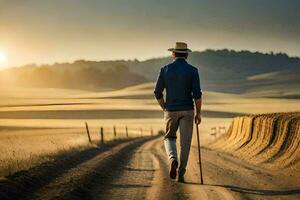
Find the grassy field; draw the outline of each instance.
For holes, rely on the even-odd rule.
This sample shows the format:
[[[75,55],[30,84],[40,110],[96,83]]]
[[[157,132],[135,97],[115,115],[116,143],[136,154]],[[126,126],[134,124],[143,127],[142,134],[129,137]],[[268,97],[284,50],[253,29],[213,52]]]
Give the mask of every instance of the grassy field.
[[[54,155],[61,152],[72,151],[75,149],[89,148],[92,144],[88,143],[85,127],[85,122],[88,122],[90,128],[92,140],[95,144],[100,140],[99,131],[101,126],[103,127],[106,141],[114,139],[113,132],[113,125],[117,128],[118,138],[125,138],[125,126],[127,126],[131,137],[135,137],[143,135],[149,135],[152,128],[155,133],[164,129],[163,113],[153,97],[153,82],[125,88],[117,91],[107,91],[95,92],[75,90],[28,88],[0,88],[0,150],[1,156],[0,175],[6,175],[12,173],[21,169],[25,169],[49,159]],[[266,98],[254,97],[253,93],[250,95],[239,95],[211,92],[204,92],[203,121],[200,128],[203,145],[215,139],[211,134],[211,128],[228,127],[233,117],[251,113],[255,114],[269,112],[277,112],[300,111],[300,107],[299,100],[295,99]],[[141,127],[143,130],[141,134]]]

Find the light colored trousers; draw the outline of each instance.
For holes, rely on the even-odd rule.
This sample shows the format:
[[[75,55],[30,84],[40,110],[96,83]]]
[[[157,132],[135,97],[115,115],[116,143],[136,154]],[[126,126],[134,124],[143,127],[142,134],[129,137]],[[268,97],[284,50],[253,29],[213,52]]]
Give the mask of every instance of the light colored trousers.
[[[176,111],[168,112],[170,111],[165,111],[164,116],[166,124],[166,133],[164,137],[164,143],[166,152],[170,160],[174,159],[178,161],[177,151],[176,144],[176,140],[177,138],[176,133],[179,127],[180,135],[180,154],[178,174],[182,177],[185,173],[187,164],[190,150],[191,143],[193,130],[194,114],[194,110],[188,110],[186,111]]]

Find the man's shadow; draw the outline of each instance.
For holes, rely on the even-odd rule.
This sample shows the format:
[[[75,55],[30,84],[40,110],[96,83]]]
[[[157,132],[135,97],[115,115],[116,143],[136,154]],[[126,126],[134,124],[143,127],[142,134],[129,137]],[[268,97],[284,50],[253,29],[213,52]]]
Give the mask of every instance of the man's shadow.
[[[289,195],[300,194],[300,188],[293,189],[289,190],[273,190],[257,189],[253,189],[249,188],[241,187],[231,185],[227,185],[209,184],[205,184],[201,185],[200,183],[190,182],[185,182],[185,184],[198,185],[205,186],[209,186],[222,187],[230,190],[234,192],[237,192],[245,194],[265,195],[273,196],[282,195]]]

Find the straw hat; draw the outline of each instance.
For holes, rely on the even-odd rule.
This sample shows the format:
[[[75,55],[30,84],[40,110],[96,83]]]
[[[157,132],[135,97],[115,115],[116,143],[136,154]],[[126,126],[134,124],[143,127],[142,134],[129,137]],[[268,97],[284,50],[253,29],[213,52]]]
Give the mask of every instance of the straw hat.
[[[168,51],[170,51],[180,53],[188,53],[193,51],[187,48],[187,44],[183,42],[176,42],[175,47],[173,48],[169,48]]]

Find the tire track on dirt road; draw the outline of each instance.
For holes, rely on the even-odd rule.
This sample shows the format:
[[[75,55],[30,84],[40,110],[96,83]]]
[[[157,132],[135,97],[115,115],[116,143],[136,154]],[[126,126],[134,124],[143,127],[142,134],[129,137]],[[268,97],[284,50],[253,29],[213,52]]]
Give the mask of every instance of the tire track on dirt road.
[[[65,173],[56,178],[48,184],[44,186],[33,194],[29,195],[26,199],[41,199],[45,200],[60,199],[92,199],[91,192],[94,185],[101,184],[111,179],[114,172],[112,169],[116,169],[120,163],[125,162],[128,157],[132,152],[136,148],[145,142],[151,139],[151,137],[146,137],[144,138],[136,139],[124,142],[111,148],[109,150],[94,156],[90,159],[71,169]]]
[[[105,186],[101,185],[93,191],[94,195],[92,199],[111,200],[124,199],[128,200],[141,199],[155,200],[160,199],[169,199],[180,200],[187,199],[179,188],[177,183],[175,181],[171,181],[168,174],[168,164],[166,161],[165,153],[160,150],[163,143],[162,138],[157,138],[159,139],[152,140],[144,144],[136,150],[135,150],[130,159],[123,168],[122,173],[111,182],[106,184]]]

